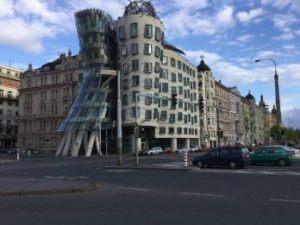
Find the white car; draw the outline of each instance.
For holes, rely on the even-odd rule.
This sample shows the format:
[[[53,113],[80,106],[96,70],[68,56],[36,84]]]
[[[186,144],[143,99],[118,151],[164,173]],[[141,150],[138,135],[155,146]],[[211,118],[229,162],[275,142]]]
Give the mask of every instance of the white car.
[[[184,148],[180,148],[175,150],[175,154],[176,152],[177,154],[187,152],[187,153],[191,150],[189,148],[185,147]]]
[[[160,147],[153,147],[153,148],[146,150],[145,151],[145,155],[149,155],[162,154],[163,152],[162,148]]]

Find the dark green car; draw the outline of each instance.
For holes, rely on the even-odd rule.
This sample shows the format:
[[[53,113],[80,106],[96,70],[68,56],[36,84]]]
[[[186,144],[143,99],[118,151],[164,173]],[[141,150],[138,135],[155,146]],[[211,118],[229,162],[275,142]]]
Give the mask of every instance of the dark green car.
[[[269,145],[271,146],[263,146],[259,147],[254,151],[250,153],[251,161],[252,164],[265,163],[276,163],[281,166],[291,165],[292,162],[296,159],[294,151],[291,151],[284,146],[274,145],[275,146]]]

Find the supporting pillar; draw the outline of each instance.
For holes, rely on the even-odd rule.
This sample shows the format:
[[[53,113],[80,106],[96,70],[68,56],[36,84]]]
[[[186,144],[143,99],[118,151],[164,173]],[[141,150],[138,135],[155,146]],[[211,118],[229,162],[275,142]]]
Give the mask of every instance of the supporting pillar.
[[[171,142],[171,146],[173,153],[177,148],[177,138],[172,138]]]
[[[185,147],[190,148],[190,138],[186,138],[185,141]]]

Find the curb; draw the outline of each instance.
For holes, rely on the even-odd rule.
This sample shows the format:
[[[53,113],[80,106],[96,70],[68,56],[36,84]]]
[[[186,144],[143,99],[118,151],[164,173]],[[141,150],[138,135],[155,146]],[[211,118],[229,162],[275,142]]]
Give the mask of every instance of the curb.
[[[0,192],[0,197],[7,196],[20,196],[39,195],[64,194],[79,193],[95,191],[100,189],[104,187],[104,184],[100,183],[95,183],[93,184],[89,184],[89,185],[85,187],[75,188],[57,189],[45,190],[34,190],[22,191],[24,190],[9,192]]]
[[[107,166],[109,167],[104,167],[104,170],[108,170],[112,169],[113,170],[121,170],[125,169],[132,170],[156,170],[160,171],[164,170],[171,171],[188,171],[193,169],[193,167],[188,167],[176,168],[160,167],[141,167],[123,166],[125,167],[121,166],[117,167],[113,166]]]

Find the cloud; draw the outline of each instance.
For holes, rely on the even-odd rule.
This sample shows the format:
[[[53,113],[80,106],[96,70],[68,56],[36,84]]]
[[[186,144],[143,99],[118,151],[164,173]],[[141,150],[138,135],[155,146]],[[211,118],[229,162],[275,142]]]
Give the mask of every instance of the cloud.
[[[250,41],[252,38],[253,40],[253,35],[249,34],[245,34],[247,35],[244,35],[237,37],[237,41],[244,43]]]
[[[260,51],[256,54],[255,59],[262,59],[275,57],[280,56],[283,54],[277,51],[273,51],[267,50],[265,51]]]
[[[12,5],[13,1],[11,0],[8,0],[4,1],[0,1],[0,18],[3,17],[9,17],[13,16],[14,12],[13,7],[13,3]]]
[[[278,36],[271,38],[274,40],[278,40],[283,41],[290,40],[294,39],[295,35],[293,33],[289,32],[288,33],[284,33]]]
[[[236,15],[236,16],[239,20],[241,22],[245,24],[249,23],[250,22],[254,19],[264,14],[265,13],[263,9],[261,8],[256,8],[258,9],[253,9],[248,12],[242,11],[244,12],[238,12]]]
[[[284,32],[290,32],[291,30],[290,26],[298,22],[298,20],[295,15],[291,14],[290,15],[286,15],[278,14],[279,15],[274,15],[273,20],[274,27]]]
[[[261,0],[262,5],[272,5],[272,6],[277,8],[282,9],[286,7],[289,7],[290,9],[295,11],[298,12],[300,11],[300,1],[298,0]]]
[[[293,108],[291,109],[287,109],[282,111],[282,115],[284,124],[287,126],[289,126],[295,128],[300,128],[300,120],[299,116],[300,112],[300,108]]]
[[[184,9],[179,9],[179,10],[165,15],[162,19],[165,25],[167,36],[172,39],[172,38],[185,37],[189,35],[199,36],[202,35],[212,35],[220,33],[230,28],[235,26],[235,21],[233,15],[233,7],[229,6],[225,6],[213,15],[207,17],[204,13],[198,12],[192,14]]]

